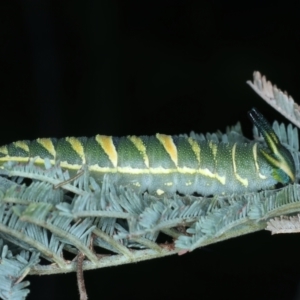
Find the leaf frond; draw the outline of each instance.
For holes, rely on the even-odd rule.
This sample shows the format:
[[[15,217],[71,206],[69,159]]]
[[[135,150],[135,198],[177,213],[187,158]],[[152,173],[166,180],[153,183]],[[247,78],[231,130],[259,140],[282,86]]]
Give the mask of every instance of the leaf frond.
[[[300,108],[298,104],[294,101],[292,97],[285,92],[283,92],[274,85],[269,81],[268,81],[266,77],[261,75],[259,71],[255,71],[253,75],[253,81],[246,81],[254,91],[271,106],[284,116],[299,128],[300,128]]]
[[[268,221],[267,224],[266,230],[270,230],[272,234],[289,233],[299,233],[300,231],[300,214],[295,215],[297,216],[285,216],[275,217],[275,218]]]
[[[21,251],[18,255],[13,255],[13,254],[4,243],[5,242],[0,238],[0,251],[1,255],[0,262],[0,298],[6,300],[18,300],[25,299],[30,290],[25,287],[28,287],[29,283],[28,281],[22,281],[24,277],[28,274],[32,267],[39,263],[39,252],[31,253],[31,254],[27,251]]]

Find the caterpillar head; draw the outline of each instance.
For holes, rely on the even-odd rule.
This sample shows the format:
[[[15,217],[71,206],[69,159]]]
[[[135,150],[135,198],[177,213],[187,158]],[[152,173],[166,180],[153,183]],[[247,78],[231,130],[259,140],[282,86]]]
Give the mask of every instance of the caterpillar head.
[[[248,113],[253,123],[258,129],[262,135],[268,147],[267,149],[260,149],[262,154],[268,162],[273,168],[272,175],[277,182],[284,184],[295,182],[296,176],[296,169],[294,160],[289,150],[283,146],[280,142],[278,137],[274,131],[271,126],[261,114],[254,108]]]

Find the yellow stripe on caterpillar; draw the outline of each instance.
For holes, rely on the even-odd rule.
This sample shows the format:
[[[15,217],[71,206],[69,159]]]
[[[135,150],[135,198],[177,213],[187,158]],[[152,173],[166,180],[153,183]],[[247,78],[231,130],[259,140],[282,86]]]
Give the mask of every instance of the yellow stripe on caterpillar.
[[[96,140],[108,156],[110,160],[114,167],[117,167],[118,165],[118,154],[114,145],[112,136],[98,135],[96,136]]]
[[[68,137],[67,136],[66,141],[69,142],[72,147],[73,150],[78,154],[82,161],[82,164],[84,164],[86,163],[85,154],[84,148],[82,144],[77,138],[73,137]]]
[[[268,178],[264,175],[260,173],[258,162],[257,151],[257,143],[254,143],[252,149],[254,162],[255,164],[256,172],[259,176],[261,179],[265,179]]]
[[[8,150],[7,146],[4,146],[0,147],[0,153],[5,155],[6,157],[8,154]]]
[[[56,152],[55,148],[51,139],[47,138],[38,138],[36,141],[43,147],[55,158],[56,156]]]
[[[159,140],[164,147],[167,152],[170,156],[176,167],[177,165],[178,167],[178,158],[177,149],[174,143],[172,136],[167,135],[163,134],[156,134],[157,139]]]
[[[190,144],[193,151],[196,157],[200,167],[201,157],[201,150],[199,145],[196,141],[189,137],[188,140],[189,144]]]
[[[147,168],[149,168],[149,159],[147,155],[146,147],[141,138],[140,138],[136,136],[130,136],[128,137],[134,145],[140,152],[141,153],[144,160],[144,162]]]
[[[238,181],[242,183],[245,187],[248,187],[248,180],[247,178],[243,178],[237,173],[236,160],[236,149],[237,143],[234,143],[233,147],[232,148],[232,157],[233,169],[234,175]]]
[[[225,185],[226,181],[226,177],[212,172],[206,168],[207,169],[194,169],[183,167],[185,168],[164,169],[166,168],[149,168],[141,169],[128,167],[108,168],[102,168],[97,165],[91,165],[93,166],[89,166],[89,170],[92,171],[100,173],[116,173],[127,174],[138,175],[151,174],[156,175],[169,174],[173,174],[177,173],[182,174],[189,174],[193,175],[198,174],[214,179],[218,180],[221,184]],[[64,167],[69,168],[65,164]],[[79,169],[79,164],[77,169]],[[71,168],[74,169],[76,168]]]
[[[29,148],[27,144],[23,141],[18,141],[13,143],[15,146],[16,147],[20,148],[26,152],[29,153]]]
[[[264,138],[268,148],[259,150],[261,153],[274,169],[273,168],[272,176],[278,181],[284,184],[295,181],[296,177],[296,169],[294,160],[289,150],[284,147],[280,142],[276,134],[270,125],[260,113],[254,108],[248,113],[250,118],[254,124],[258,129]]]

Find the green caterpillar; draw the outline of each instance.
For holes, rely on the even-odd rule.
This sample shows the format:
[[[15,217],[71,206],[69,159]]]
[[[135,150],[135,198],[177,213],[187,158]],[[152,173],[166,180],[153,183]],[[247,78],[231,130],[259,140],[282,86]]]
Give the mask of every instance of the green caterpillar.
[[[274,131],[261,114],[257,110],[253,109],[248,113],[252,121],[263,135],[266,145],[254,142],[244,143],[218,143],[211,141],[201,141],[196,138],[185,136],[172,136],[161,134],[153,136],[138,136],[115,137],[100,135],[91,138],[81,137],[70,137],[58,139],[50,138],[41,138],[31,141],[19,141],[0,147],[0,166],[9,161],[25,163],[31,158],[36,158],[35,164],[44,164],[44,158],[50,159],[51,164],[59,163],[62,168],[74,171],[80,170],[84,164],[100,183],[106,173],[115,184],[131,187],[141,193],[146,191],[160,195],[173,193],[211,195],[218,194],[241,193],[256,191],[272,187],[278,183],[286,184],[295,181],[295,164],[291,154],[280,142]]]

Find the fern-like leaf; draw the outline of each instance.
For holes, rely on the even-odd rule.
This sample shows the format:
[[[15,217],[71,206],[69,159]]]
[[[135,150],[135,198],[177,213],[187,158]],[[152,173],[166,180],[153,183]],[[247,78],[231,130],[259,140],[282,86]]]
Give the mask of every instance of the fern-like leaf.
[[[293,98],[285,92],[283,92],[274,85],[263,76],[256,70],[253,75],[253,81],[246,81],[256,93],[270,105],[298,127],[300,129],[300,108],[298,104],[294,102]]]
[[[14,255],[13,254],[4,243],[4,241],[0,238],[0,251],[1,255],[0,262],[0,298],[4,300],[20,300],[25,299],[29,292],[29,289],[25,288],[29,285],[29,281],[22,281],[23,278],[28,274],[32,267],[39,263],[39,254],[36,252],[31,254],[26,251],[22,251],[18,254]]]
[[[297,214],[297,216],[283,216],[277,217],[268,221],[267,224],[266,230],[270,230],[272,234],[287,233],[299,233],[300,231],[300,214]]]

